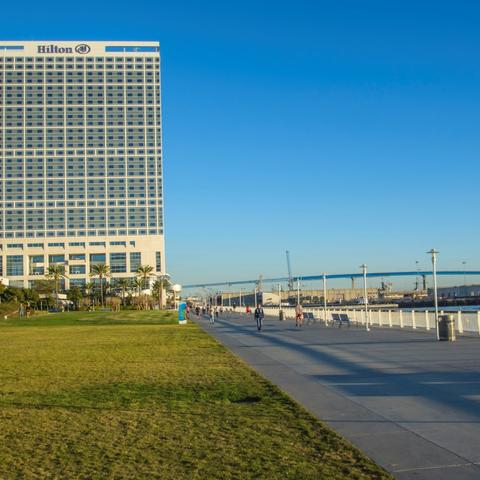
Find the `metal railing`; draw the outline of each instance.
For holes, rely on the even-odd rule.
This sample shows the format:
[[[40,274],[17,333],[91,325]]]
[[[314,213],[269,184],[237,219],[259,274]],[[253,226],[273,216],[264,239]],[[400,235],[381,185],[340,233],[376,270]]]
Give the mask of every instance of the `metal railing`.
[[[368,324],[375,327],[398,328],[421,329],[435,331],[435,312],[432,310],[394,310],[370,309],[368,312]],[[312,313],[317,321],[322,322],[328,325],[332,323],[332,314],[347,314],[352,322],[361,325],[365,326],[366,322],[366,313],[364,309],[344,308],[327,308],[326,312],[323,308],[304,308],[303,311]],[[480,335],[480,311],[444,311],[440,310],[440,314],[448,314],[453,315],[455,322],[455,329],[458,334],[472,335],[473,334]],[[292,307],[282,307],[283,313],[285,319],[295,319],[295,309]],[[279,317],[279,308],[264,307],[265,315]]]

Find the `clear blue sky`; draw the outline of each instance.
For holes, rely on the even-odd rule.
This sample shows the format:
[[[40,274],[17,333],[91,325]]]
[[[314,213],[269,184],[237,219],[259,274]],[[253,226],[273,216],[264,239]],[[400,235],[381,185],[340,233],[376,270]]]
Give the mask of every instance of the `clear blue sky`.
[[[417,259],[423,269],[429,265],[426,251],[433,246],[440,250],[439,268],[460,268],[466,258],[468,267],[480,269],[478,208],[479,204],[480,36],[480,5],[475,1],[370,0],[294,1],[142,1],[130,2],[6,2],[1,8],[3,39],[97,39],[160,40],[162,55],[167,268],[177,281],[184,283],[286,275],[284,249],[291,251],[294,274],[355,271],[365,261],[371,271],[413,269]]]

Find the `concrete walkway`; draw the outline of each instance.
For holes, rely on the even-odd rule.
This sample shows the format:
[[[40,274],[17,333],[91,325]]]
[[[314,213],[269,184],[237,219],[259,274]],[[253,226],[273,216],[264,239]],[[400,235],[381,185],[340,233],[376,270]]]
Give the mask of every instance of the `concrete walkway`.
[[[374,329],[369,333],[360,328],[334,328],[316,324],[297,329],[291,321],[280,322],[276,319],[266,319],[264,330],[258,333],[251,316],[228,314],[210,327],[206,319],[196,320],[203,328],[316,416],[354,444],[399,479],[444,480],[480,479],[480,339],[463,338],[454,343],[436,342],[432,333],[383,329]]]

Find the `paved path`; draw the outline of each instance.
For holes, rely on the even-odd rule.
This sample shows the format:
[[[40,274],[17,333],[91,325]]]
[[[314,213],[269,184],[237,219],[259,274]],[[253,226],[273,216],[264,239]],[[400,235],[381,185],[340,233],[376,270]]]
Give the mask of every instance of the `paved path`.
[[[431,333],[383,329],[374,329],[368,333],[356,327],[338,329],[315,324],[297,330],[291,321],[282,322],[267,318],[263,332],[257,332],[252,319],[232,314],[218,320],[212,328],[204,318],[197,321],[202,327],[319,418],[349,440],[399,479],[444,480],[480,479],[480,339],[464,338],[454,343],[435,342]]]

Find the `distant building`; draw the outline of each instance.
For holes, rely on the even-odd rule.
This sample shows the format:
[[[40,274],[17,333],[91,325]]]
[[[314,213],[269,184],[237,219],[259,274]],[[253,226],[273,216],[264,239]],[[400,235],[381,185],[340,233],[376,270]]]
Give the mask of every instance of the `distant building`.
[[[129,42],[1,41],[0,49],[0,276],[7,277],[13,286],[30,287],[38,280],[44,279],[50,264],[65,265],[65,287],[88,283],[92,265],[108,264],[113,279],[134,277],[139,265],[151,265],[157,275],[165,274],[163,209],[159,42]]]
[[[358,299],[363,298],[364,294],[363,288],[334,288],[332,289],[327,289],[327,302],[336,303],[341,303]],[[300,290],[300,295],[306,302],[311,301],[313,302],[323,300],[323,289],[311,290],[304,290]],[[374,299],[378,298],[378,288],[367,288],[367,294],[369,299]],[[296,291],[294,290],[289,292],[282,292],[282,299],[286,301],[289,298],[296,298]]]
[[[255,297],[254,293],[249,292],[244,294],[227,293],[223,292],[220,297],[223,306],[249,306],[251,307],[255,305]],[[279,298],[278,294],[269,292],[257,292],[257,303],[260,303],[265,306],[272,305],[279,305]]]
[[[462,285],[464,286],[440,287],[437,290],[439,298],[458,298],[473,297],[480,296],[480,285]],[[429,295],[433,295],[433,289],[428,289]]]

